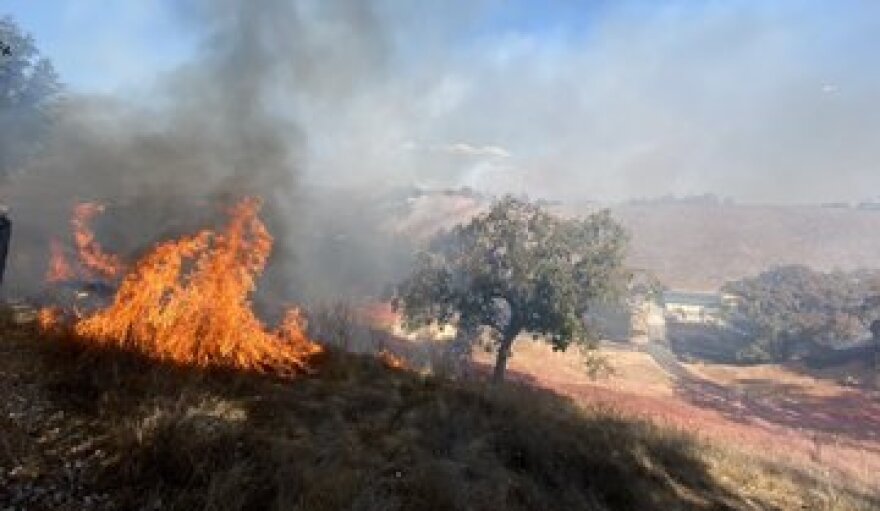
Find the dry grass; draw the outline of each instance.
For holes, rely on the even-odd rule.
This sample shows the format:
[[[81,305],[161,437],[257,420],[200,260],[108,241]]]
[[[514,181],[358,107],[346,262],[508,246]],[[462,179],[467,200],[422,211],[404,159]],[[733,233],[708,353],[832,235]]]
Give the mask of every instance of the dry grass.
[[[718,364],[691,364],[687,366],[693,377],[681,382],[671,378],[645,353],[627,351],[614,345],[605,345],[598,351],[613,367],[614,375],[592,381],[585,372],[578,352],[553,353],[548,346],[523,340],[514,346],[514,355],[509,365],[510,376],[567,396],[587,406],[606,404],[627,415],[648,418],[654,422],[682,429],[711,444],[728,446],[761,459],[777,460],[815,474],[818,479],[839,485],[856,486],[870,492],[880,491],[876,475],[880,465],[880,445],[876,426],[880,417],[876,393],[845,387],[777,366],[734,366]],[[491,358],[478,352],[478,360],[491,364]]]
[[[492,390],[477,383],[455,382],[386,368],[371,356],[355,356],[330,350],[317,375],[285,382],[258,375],[198,371],[151,362],[130,353],[92,349],[9,330],[1,339],[3,378],[37,389],[52,413],[64,413],[58,443],[38,443],[32,435],[19,436],[28,449],[45,451],[20,478],[42,479],[59,469],[59,445],[86,445],[105,454],[83,474],[80,484],[98,494],[107,494],[111,509],[244,509],[365,510],[630,509],[870,509],[879,502],[822,483],[809,476],[712,449],[681,433],[622,417],[607,409],[585,410],[552,393],[518,385]],[[21,453],[0,449],[0,467],[22,464]],[[21,427],[1,421],[3,439]]]

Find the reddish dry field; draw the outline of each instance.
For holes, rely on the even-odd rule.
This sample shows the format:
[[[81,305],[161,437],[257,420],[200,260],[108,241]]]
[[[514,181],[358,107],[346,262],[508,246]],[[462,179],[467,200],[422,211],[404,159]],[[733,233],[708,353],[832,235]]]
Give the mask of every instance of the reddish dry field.
[[[568,395],[580,403],[608,405],[624,413],[642,417],[691,432],[712,442],[725,444],[771,459],[826,474],[830,478],[842,478],[870,489],[880,490],[876,477],[880,470],[880,396],[869,391],[843,387],[828,381],[816,379],[779,366],[763,366],[744,368],[716,365],[688,366],[691,376],[682,380],[670,377],[645,353],[617,350],[603,350],[617,374],[593,381],[584,372],[582,359],[575,353],[556,354],[541,344],[520,342],[510,366],[511,378],[529,382]],[[478,362],[491,362],[488,354],[477,354]]]

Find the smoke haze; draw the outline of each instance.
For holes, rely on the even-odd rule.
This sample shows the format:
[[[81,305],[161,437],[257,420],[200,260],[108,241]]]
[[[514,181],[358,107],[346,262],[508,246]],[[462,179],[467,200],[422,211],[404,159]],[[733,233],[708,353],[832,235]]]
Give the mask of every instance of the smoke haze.
[[[196,58],[157,82],[147,102],[127,101],[123,98],[70,94],[58,107],[57,122],[41,155],[10,184],[9,197],[23,246],[45,244],[47,235],[64,235],[71,206],[78,201],[100,201],[114,206],[119,213],[99,229],[114,239],[113,247],[131,255],[172,232],[192,228],[218,216],[210,208],[241,196],[256,195],[265,199],[269,228],[278,237],[267,280],[274,298],[289,297],[289,264],[295,259],[290,234],[296,231],[301,199],[297,185],[304,154],[297,104],[313,96],[318,103],[349,93],[355,81],[345,82],[345,68],[356,75],[355,60],[369,66],[370,41],[357,39],[370,23],[369,13],[358,7],[312,7],[315,13],[293,3],[277,1],[256,3],[228,2],[191,2],[181,12],[182,20],[204,34]],[[327,16],[353,39],[347,46],[358,49],[357,55],[335,55],[336,49],[313,34],[313,24]],[[23,289],[36,282],[45,262],[33,260],[33,250],[25,250],[12,267]]]
[[[345,275],[391,263],[376,238],[381,217],[371,208],[383,191],[405,186],[450,187],[469,186],[495,193],[511,192],[572,200],[614,201],[634,197],[710,192],[747,201],[790,203],[864,199],[880,191],[880,146],[871,140],[880,129],[880,5],[866,1],[775,3],[735,2],[570,2],[549,19],[536,4],[525,2],[443,2],[191,1],[164,7],[182,32],[196,41],[184,64],[158,72],[152,80],[101,95],[72,90],[57,110],[57,123],[43,153],[8,186],[7,195],[16,217],[16,244],[45,244],[48,235],[65,233],[71,204],[79,199],[120,203],[120,220],[101,227],[117,249],[134,254],[156,239],[216,217],[201,206],[246,193],[264,197],[270,227],[279,240],[268,279],[277,298],[327,287],[338,293]],[[32,283],[44,263],[13,259],[10,274]],[[334,243],[345,237],[358,239],[342,248]]]
[[[384,67],[367,67],[355,92],[333,105],[306,105],[309,162],[305,179],[328,183],[415,183],[430,186],[472,186],[498,193],[510,191],[567,199],[619,200],[634,197],[712,192],[744,201],[790,203],[864,199],[880,190],[880,173],[875,172],[880,150],[870,139],[880,126],[880,69],[874,56],[880,45],[880,5],[849,0],[841,3],[671,2],[573,2],[561,9],[568,17],[557,21],[534,20],[542,15],[534,4],[482,2],[462,13],[458,3],[406,8],[397,3],[374,3],[385,43]],[[518,4],[526,21],[509,21],[500,29],[489,28],[516,10]]]

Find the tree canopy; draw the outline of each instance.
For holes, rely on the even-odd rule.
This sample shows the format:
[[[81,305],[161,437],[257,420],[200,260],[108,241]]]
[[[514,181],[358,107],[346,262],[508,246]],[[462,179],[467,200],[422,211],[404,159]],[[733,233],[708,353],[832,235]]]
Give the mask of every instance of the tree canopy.
[[[498,351],[494,377],[495,381],[503,380],[512,343],[520,333],[526,332],[551,343],[555,349],[564,349],[572,342],[588,342],[591,338],[583,318],[591,304],[617,295],[624,290],[628,275],[622,264],[629,236],[607,211],[594,213],[584,218],[565,218],[551,214],[534,203],[510,197],[496,201],[489,210],[468,222],[436,236],[425,251],[419,255],[414,271],[398,286],[395,304],[403,314],[408,326],[416,327],[432,323],[455,324],[461,329],[489,328],[497,335]]]
[[[723,290],[737,297],[737,305],[732,311],[732,319],[755,337],[743,357],[759,360],[785,360],[796,356],[798,351],[843,345],[868,337],[872,322],[880,318],[880,288],[877,274],[872,272],[820,272],[798,264],[772,268],[756,276],[728,283]]]
[[[22,32],[15,22],[9,17],[0,18],[0,128],[2,132],[0,139],[0,174],[5,175],[12,171],[36,151],[48,125],[48,102],[59,93],[61,87],[56,73],[50,61],[41,56],[32,37]]]

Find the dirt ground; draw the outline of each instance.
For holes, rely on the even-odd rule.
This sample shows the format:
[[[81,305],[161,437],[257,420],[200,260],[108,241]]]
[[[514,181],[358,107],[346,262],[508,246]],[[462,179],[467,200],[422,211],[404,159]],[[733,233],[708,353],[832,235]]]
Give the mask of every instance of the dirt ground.
[[[511,378],[528,381],[567,395],[584,404],[600,404],[692,432],[702,437],[775,460],[827,474],[829,478],[847,480],[880,492],[876,476],[880,471],[880,394],[870,390],[846,387],[777,365],[738,367],[716,364],[687,364],[688,376],[680,379],[669,375],[647,354],[626,346],[604,346],[598,351],[607,359],[614,373],[594,380],[588,375],[582,355],[575,351],[558,354],[545,345],[524,340],[519,342],[509,366]],[[480,351],[474,356],[479,363],[491,363],[491,354]]]

